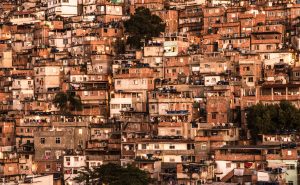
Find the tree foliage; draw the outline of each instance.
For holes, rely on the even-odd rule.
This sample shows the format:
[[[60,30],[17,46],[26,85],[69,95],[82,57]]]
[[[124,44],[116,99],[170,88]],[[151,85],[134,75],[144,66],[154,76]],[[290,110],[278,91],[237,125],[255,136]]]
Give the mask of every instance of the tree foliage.
[[[160,35],[160,33],[165,31],[165,25],[160,17],[151,14],[150,10],[144,7],[140,7],[136,9],[135,14],[130,16],[130,19],[124,22],[125,32],[129,34],[129,36],[127,40],[127,44],[128,44],[132,47],[137,49],[141,48],[142,44],[142,39],[144,39],[146,43],[148,41],[153,37],[156,37]]]
[[[56,94],[52,102],[58,108],[59,108],[62,113],[67,114],[71,112],[72,111],[81,111],[82,109],[82,104],[80,96],[75,94],[76,93],[68,92],[60,92]]]
[[[253,138],[257,138],[258,134],[267,134],[287,132],[291,132],[300,129],[300,110],[287,101],[282,101],[278,104],[264,105],[261,103],[255,105],[249,108],[247,114],[247,121],[248,127]]]
[[[74,180],[79,183],[91,184],[95,185],[99,184],[116,185],[146,185],[150,183],[152,181],[149,177],[147,172],[143,171],[138,168],[131,166],[129,166],[125,168],[119,165],[111,163],[109,163],[92,169],[86,168],[83,170],[79,171],[78,175]]]

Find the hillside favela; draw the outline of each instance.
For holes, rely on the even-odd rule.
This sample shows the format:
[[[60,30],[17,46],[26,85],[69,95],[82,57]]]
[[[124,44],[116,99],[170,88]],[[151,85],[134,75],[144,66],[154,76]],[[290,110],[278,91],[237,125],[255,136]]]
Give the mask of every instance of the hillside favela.
[[[300,0],[0,0],[0,184],[9,185],[201,185],[300,185]]]

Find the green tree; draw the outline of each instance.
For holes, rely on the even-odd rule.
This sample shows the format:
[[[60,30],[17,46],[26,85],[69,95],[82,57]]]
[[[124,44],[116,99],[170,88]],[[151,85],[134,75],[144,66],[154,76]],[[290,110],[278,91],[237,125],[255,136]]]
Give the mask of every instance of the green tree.
[[[82,109],[82,104],[80,96],[75,94],[75,92],[60,92],[56,94],[52,102],[56,107],[60,109],[61,112],[65,114],[69,114],[72,111],[81,111]]]
[[[85,167],[84,169],[80,170],[78,174],[74,179],[75,181],[86,184],[86,185],[91,184],[96,184],[97,179],[98,175],[96,171],[95,170],[91,168]]]
[[[255,105],[249,108],[247,112],[247,125],[253,139],[257,139],[259,134],[270,134],[280,132],[290,132],[294,130],[300,130],[300,110],[287,101],[281,101],[279,104],[265,105],[261,103]]]
[[[79,171],[78,175],[74,180],[79,183],[91,184],[96,185],[100,185],[104,184],[109,185],[146,185],[150,183],[151,181],[147,172],[140,170],[140,169],[133,166],[123,167],[119,165],[111,163],[109,163],[93,169],[94,170],[86,169]]]
[[[125,32],[125,33],[129,34],[129,36],[127,40],[127,44],[134,48],[139,49],[142,47],[142,39],[145,42],[150,41],[152,37],[156,37],[160,35],[160,33],[165,31],[165,25],[160,17],[151,14],[150,10],[144,7],[140,7],[136,9],[135,14],[130,16],[130,19],[124,22]]]

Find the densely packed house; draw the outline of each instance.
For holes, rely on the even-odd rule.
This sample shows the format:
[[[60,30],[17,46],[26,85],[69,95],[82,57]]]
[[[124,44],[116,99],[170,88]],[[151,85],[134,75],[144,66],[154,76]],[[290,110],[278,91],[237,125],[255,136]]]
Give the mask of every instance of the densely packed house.
[[[277,133],[259,136],[259,143],[253,144],[247,131],[246,113],[248,108],[260,102],[264,104],[274,104],[286,99],[300,109],[300,65],[299,61],[300,41],[300,3],[295,0],[0,0],[0,181],[7,184],[24,180],[29,176],[50,176],[52,184],[79,184],[72,179],[77,176],[79,170],[113,162],[123,166],[132,165],[148,172],[155,184],[168,184],[193,185],[210,183],[263,184],[281,184],[294,185],[298,184],[299,136],[294,133]],[[155,15],[159,16],[165,24],[165,32],[143,44],[142,49],[134,49],[126,45],[124,53],[118,53],[116,47],[117,41],[126,41],[128,36],[122,24],[140,7],[146,7]],[[69,100],[80,97],[82,108],[70,107],[68,102],[61,108],[53,101],[58,94],[62,94]]]

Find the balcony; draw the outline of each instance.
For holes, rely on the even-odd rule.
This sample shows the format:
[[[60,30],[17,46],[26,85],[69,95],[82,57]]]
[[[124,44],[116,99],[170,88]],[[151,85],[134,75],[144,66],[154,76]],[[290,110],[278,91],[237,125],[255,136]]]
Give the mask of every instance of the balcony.
[[[19,159],[17,158],[13,158],[11,159],[0,159],[0,163],[18,163],[19,161]]]
[[[196,17],[200,17],[204,14],[203,13],[202,11],[187,11],[189,10],[185,11],[187,10],[179,12],[179,18],[185,18]]]
[[[189,114],[188,110],[170,110],[168,111],[169,110],[166,111],[167,115],[185,115]]]
[[[194,150],[179,150],[176,149],[172,150],[139,150],[138,149],[137,154],[143,155],[141,154],[154,154],[158,155],[156,154],[165,155],[193,155],[195,154]]]
[[[124,156],[125,155],[126,156],[130,155],[131,156],[135,156],[135,151],[129,150],[128,151],[122,150],[121,155]]]
[[[262,161],[266,160],[266,157],[262,155],[255,154],[251,154],[245,153],[246,154],[232,153],[229,153],[225,154],[217,154],[215,157],[216,160],[231,161]]]
[[[224,141],[222,142],[227,141],[236,141],[238,140],[238,136],[234,137],[235,136],[228,136],[216,135],[214,136],[196,136],[195,141],[201,141],[199,142],[206,141]]]

